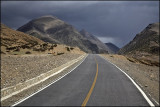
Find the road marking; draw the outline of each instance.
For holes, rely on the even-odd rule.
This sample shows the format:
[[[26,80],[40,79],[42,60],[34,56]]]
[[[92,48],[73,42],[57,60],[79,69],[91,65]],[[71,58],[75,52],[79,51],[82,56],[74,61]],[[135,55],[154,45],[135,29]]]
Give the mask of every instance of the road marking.
[[[18,101],[14,104],[10,107],[12,107],[17,105],[28,99],[41,91],[53,84],[61,79],[70,73],[74,70],[84,62],[88,55],[87,55],[82,62],[75,67],[70,71],[62,76],[58,78],[54,81],[46,86],[42,88],[36,92],[30,95],[25,98]]]
[[[44,78],[43,78],[39,81],[32,84],[28,86],[26,86],[26,87],[16,91],[8,95],[1,98],[1,101],[3,101],[13,96],[14,95],[18,94],[19,93],[32,87],[33,86],[34,86],[45,81],[51,77],[52,77],[60,73],[64,70],[69,67],[75,63],[79,61],[80,60],[76,60],[79,58],[75,59],[75,62],[70,63],[70,64],[56,72]],[[31,81],[42,76],[42,75],[46,75],[45,74],[44,72],[43,74],[41,74],[38,76],[34,78],[28,80],[25,82]],[[47,72],[52,72],[52,70],[51,70]],[[23,83],[18,83],[21,84]],[[13,87],[15,86],[10,86]],[[81,59],[84,57],[80,56],[83,57]],[[73,60],[72,59],[72,61],[73,61]],[[54,69],[53,68],[53,70],[54,70]],[[9,86],[9,88],[10,88],[10,87]]]
[[[97,67],[97,69],[95,77],[91,87],[86,97],[81,106],[83,107],[86,106],[87,103],[90,97],[95,86],[98,75],[98,63],[95,57],[94,56]]]
[[[107,61],[116,67],[130,79],[132,83],[133,83],[143,96],[150,106],[155,107],[155,106],[147,96],[144,92],[136,83],[126,72],[122,70],[117,66],[111,62],[109,61],[105,58],[99,55],[99,56]]]
[[[158,105],[160,104],[153,98],[152,98],[157,104]]]

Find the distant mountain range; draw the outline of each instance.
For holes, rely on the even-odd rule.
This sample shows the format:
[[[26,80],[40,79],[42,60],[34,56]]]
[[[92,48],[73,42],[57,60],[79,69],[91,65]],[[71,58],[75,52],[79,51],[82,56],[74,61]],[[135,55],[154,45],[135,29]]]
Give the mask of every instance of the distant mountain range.
[[[152,23],[154,24],[149,24],[143,31],[136,35],[134,39],[122,48],[120,50],[118,53],[121,54],[133,54],[145,52],[146,53],[152,54],[159,55],[159,48],[160,50],[159,43],[159,23]]]
[[[120,48],[115,45],[112,43],[105,43],[107,47],[111,50],[111,53],[117,53],[118,52]]]
[[[107,46],[103,43],[96,37],[90,33],[83,29],[80,31],[80,34],[85,38],[90,41],[94,44],[96,44],[101,54],[102,52],[103,54],[103,50],[107,50],[109,52],[107,53],[112,53],[112,50]]]
[[[118,47],[111,43],[103,43],[96,37],[90,33],[83,29],[80,32],[71,25],[53,16],[43,16],[38,18],[37,18],[30,21],[28,23],[17,29],[18,31],[13,30],[9,28],[2,24],[1,25],[1,46],[5,46],[8,50],[8,48],[29,47],[33,47],[36,45],[46,44],[44,43],[47,42],[53,44],[62,44],[75,47],[78,47],[85,52],[90,53],[116,53],[126,55],[132,55],[136,56],[137,55],[141,56],[150,54],[151,55],[159,55],[159,48],[160,50],[159,43],[159,23],[157,23],[149,24],[143,31],[136,35],[134,39],[122,48],[120,50]],[[22,32],[17,32],[20,31]]]
[[[19,28],[17,30],[31,35],[36,37],[46,42],[54,43],[63,44],[71,46],[76,46],[80,48],[82,50],[88,53],[109,53],[113,51],[110,51],[109,47],[108,47],[97,38],[91,34],[84,30],[81,30],[80,32],[73,27],[72,25],[68,24],[65,22],[61,20],[56,17],[52,16],[42,16],[42,17],[35,19],[32,20],[26,24]]]

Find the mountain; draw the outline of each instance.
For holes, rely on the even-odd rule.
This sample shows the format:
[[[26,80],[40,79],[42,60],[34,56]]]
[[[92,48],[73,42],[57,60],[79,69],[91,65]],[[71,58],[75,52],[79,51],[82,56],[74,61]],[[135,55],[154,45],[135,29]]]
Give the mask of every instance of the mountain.
[[[110,48],[109,49],[113,52],[111,53],[117,53],[119,51],[119,47],[118,47],[112,43],[105,43],[106,46]]]
[[[120,50],[118,53],[127,56],[127,59],[132,62],[137,62],[148,65],[153,66],[160,66],[159,59],[159,52],[160,48],[159,43],[159,23],[152,23],[154,24],[149,24],[143,31],[136,35],[134,39],[122,48]]]
[[[43,41],[37,38],[30,35],[26,34],[22,32],[16,31],[9,28],[3,24],[1,24],[1,37],[0,35],[1,43],[1,54],[17,55],[32,54],[32,53],[35,54],[47,53],[50,54],[58,55],[66,53],[76,53],[80,54],[81,53],[85,53],[82,51],[77,47],[72,47],[65,45],[51,44]]]
[[[154,24],[149,24],[143,31],[136,35],[134,39],[122,48],[120,50],[118,53],[121,54],[135,54],[137,52],[145,52],[151,54],[159,55],[159,47],[160,49],[159,44],[159,23],[152,23]]]
[[[1,38],[0,36],[1,41],[1,53],[5,53],[6,52],[2,52],[2,51],[4,48],[8,50],[8,51],[13,50],[19,50],[19,48],[28,48],[33,47],[39,44],[43,44],[44,42],[41,40],[37,38],[31,36],[22,32],[16,31],[9,28],[3,24],[1,24]]]
[[[46,42],[54,43],[63,44],[71,46],[76,46],[80,48],[82,50],[88,53],[99,53],[103,52],[107,53],[108,51],[104,49],[99,49],[99,45],[98,47],[97,44],[91,43],[93,42],[86,38],[82,35],[71,25],[70,25],[54,16],[43,16],[36,19],[31,20],[31,21],[16,30],[29,34],[38,38]]]
[[[5,25],[3,24],[1,24],[1,45],[3,46],[7,46],[5,47],[9,46],[16,45],[22,46],[20,45],[27,45],[25,44],[30,45],[28,44],[33,45],[44,43],[43,41],[35,37],[33,37],[29,35],[22,32],[16,31],[11,29]]]
[[[80,31],[81,36],[82,34],[83,36],[83,37],[90,41],[94,44],[96,44],[101,52],[100,53],[106,52],[104,51],[106,50],[110,53],[111,52],[109,48],[97,38],[90,33],[83,29]]]

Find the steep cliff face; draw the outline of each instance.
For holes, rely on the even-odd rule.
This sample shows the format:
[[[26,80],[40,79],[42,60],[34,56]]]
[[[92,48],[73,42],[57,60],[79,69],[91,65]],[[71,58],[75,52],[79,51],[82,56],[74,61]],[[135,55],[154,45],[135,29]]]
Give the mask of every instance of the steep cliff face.
[[[103,50],[99,49],[99,46],[79,33],[73,26],[68,24],[61,20],[56,17],[52,16],[42,16],[42,17],[35,19],[34,19],[21,27],[16,30],[18,30],[36,37],[46,42],[54,43],[63,44],[71,46],[76,46],[80,48],[82,50],[89,53],[101,53],[101,51],[106,52],[107,54],[107,50]]]

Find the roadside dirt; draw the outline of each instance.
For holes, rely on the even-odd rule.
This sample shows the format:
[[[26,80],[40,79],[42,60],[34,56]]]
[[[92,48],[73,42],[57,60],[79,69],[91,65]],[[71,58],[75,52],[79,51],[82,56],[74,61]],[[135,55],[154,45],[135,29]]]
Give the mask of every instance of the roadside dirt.
[[[11,86],[12,86],[21,82],[21,83],[27,80],[35,77],[39,75],[55,68],[63,64],[67,63],[67,62],[77,58],[83,54],[67,54],[59,55],[55,56],[51,54],[50,55],[46,54],[35,55],[31,54],[33,55],[1,55],[1,89]]]
[[[14,95],[11,97],[1,102],[1,105],[4,106],[10,106],[16,103],[32,94],[38,91],[42,88],[45,87],[50,84],[57,80],[58,78],[64,75],[69,72],[78,65],[85,59],[83,57],[81,60],[75,63],[69,67],[64,70],[60,73],[56,75],[51,77],[45,81],[42,82],[36,85],[34,85],[34,86],[19,93],[15,95]]]
[[[109,61],[113,63],[123,70],[133,78],[136,82],[140,84],[141,87],[148,95],[159,103],[159,67],[157,66],[151,66],[139,63],[140,62],[132,62],[128,60],[125,56],[119,55],[112,55],[102,54],[102,56],[103,56]]]

